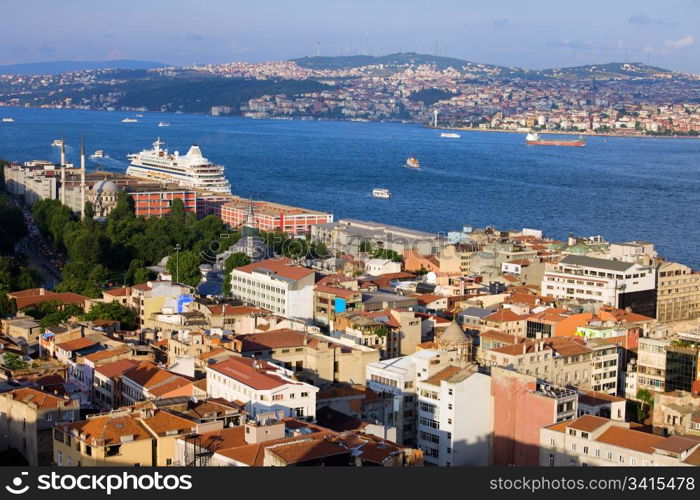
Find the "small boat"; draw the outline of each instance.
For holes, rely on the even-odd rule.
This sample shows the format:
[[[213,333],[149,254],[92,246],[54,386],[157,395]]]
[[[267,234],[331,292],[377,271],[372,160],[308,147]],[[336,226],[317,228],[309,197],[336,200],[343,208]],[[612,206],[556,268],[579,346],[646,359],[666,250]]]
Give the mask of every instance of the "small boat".
[[[406,161],[406,166],[410,168],[416,168],[414,169],[420,168],[420,163],[416,157],[410,156]]]
[[[7,118],[2,118],[2,122],[14,122],[14,119],[10,117],[5,117]]]
[[[387,199],[391,197],[391,194],[389,190],[384,188],[374,188],[372,192],[373,197],[378,198]]]
[[[63,145],[63,140],[61,139],[55,139],[52,143],[51,145],[55,147],[62,147]]]
[[[143,115],[141,114],[136,114],[136,117],[143,117]]]
[[[124,119],[120,121],[123,123],[129,123],[138,122],[138,120],[134,118],[124,118]]]
[[[99,158],[103,158],[104,156],[104,151],[102,150],[96,150],[93,155],[95,157]]]
[[[447,138],[459,138],[462,136],[460,135],[461,134],[444,132],[440,134],[440,137]]]
[[[160,121],[157,126],[160,127],[169,127],[170,125],[170,123],[162,121]]]

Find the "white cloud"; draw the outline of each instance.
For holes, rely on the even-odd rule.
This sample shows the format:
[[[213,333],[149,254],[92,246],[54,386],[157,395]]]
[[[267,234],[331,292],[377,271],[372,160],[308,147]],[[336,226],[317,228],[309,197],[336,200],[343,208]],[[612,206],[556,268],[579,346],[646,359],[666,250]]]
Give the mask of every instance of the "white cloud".
[[[664,42],[665,46],[674,49],[682,49],[690,47],[694,44],[694,38],[691,34],[678,40],[667,40]]]

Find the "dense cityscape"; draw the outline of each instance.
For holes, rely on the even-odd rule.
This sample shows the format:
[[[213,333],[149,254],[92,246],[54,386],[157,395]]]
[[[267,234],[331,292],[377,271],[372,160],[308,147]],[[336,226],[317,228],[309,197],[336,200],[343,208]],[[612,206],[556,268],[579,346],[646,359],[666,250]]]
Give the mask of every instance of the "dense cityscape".
[[[439,113],[439,126],[509,131],[536,130],[558,132],[627,135],[700,135],[700,78],[695,74],[673,72],[640,63],[595,65],[536,71],[474,63],[450,58],[408,53],[379,57],[313,57],[266,63],[231,63],[180,68],[167,67],[144,70],[88,70],[49,75],[8,74],[0,76],[0,106],[33,106],[59,108],[210,113],[214,115],[239,115],[252,118],[338,119],[368,121],[406,121],[433,124],[434,111]],[[194,89],[207,89],[203,96]]]
[[[0,290],[2,373],[1,394],[3,463],[68,466],[289,466],[293,465],[396,466],[567,466],[571,465],[690,466],[700,465],[700,330],[700,274],[684,264],[664,259],[649,241],[608,241],[597,235],[552,239],[536,228],[508,230],[462,224],[438,234],[356,219],[335,219],[331,213],[236,196],[210,175],[197,181],[172,175],[170,183],[153,176],[153,166],[189,165],[193,172],[218,172],[194,145],[186,155],[170,156],[155,142],[154,149],[133,155],[127,173],[87,172],[84,145],[78,166],[68,162],[61,142],[61,161],[4,162],[0,214],[2,220]]]
[[[369,485],[374,496],[448,496],[454,490],[467,495],[509,497],[586,494],[693,495],[700,480],[700,111],[700,2],[604,1],[399,2],[367,0],[310,2],[145,1],[5,2],[0,50],[0,487],[13,496],[193,498],[227,495],[328,497],[351,485]]]

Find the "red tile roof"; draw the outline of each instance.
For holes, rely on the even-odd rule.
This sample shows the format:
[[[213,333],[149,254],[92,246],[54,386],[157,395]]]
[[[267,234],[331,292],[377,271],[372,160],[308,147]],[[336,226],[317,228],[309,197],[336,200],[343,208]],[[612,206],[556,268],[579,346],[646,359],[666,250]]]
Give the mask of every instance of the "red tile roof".
[[[98,342],[86,337],[83,337],[76,339],[55,345],[57,347],[66,351],[74,351],[84,349],[98,344]]]
[[[294,265],[292,260],[287,258],[280,259],[269,259],[236,268],[235,270],[251,274],[258,269],[263,269],[274,272],[275,274],[287,279],[296,280],[302,279],[315,272],[313,270],[296,265]]]
[[[99,366],[95,368],[96,372],[101,374],[108,378],[112,378],[116,376],[121,375],[127,371],[139,365],[139,362],[134,360],[128,359],[124,359]]]
[[[249,358],[232,357],[224,361],[209,366],[208,368],[233,379],[256,390],[269,390],[293,383],[282,378],[274,372],[279,368],[264,361],[256,360]],[[258,368],[253,367],[255,362]]]

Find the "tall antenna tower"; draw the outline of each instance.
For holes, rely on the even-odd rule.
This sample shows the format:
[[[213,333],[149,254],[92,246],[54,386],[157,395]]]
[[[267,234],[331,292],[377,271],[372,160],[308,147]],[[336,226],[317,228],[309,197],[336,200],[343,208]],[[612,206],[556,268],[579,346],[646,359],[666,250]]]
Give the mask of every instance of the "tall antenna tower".
[[[320,41],[317,41],[316,46],[316,57],[320,57]]]

